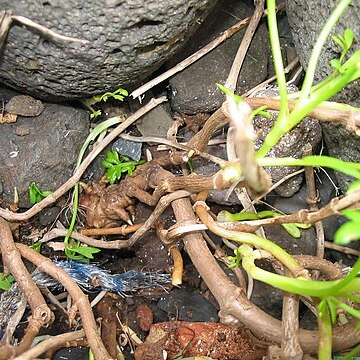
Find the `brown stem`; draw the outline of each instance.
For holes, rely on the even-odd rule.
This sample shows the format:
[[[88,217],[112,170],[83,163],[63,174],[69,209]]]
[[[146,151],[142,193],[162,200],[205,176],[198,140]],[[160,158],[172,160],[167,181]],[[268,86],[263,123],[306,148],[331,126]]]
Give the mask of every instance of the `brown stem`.
[[[360,122],[360,113],[352,108],[345,105],[349,108],[344,110],[335,109],[331,108],[332,102],[325,103],[317,107],[307,115],[318,120],[322,121],[326,121],[338,123],[343,125],[347,127],[347,129],[355,134],[359,132]],[[279,110],[280,106],[280,100],[273,98],[267,98],[254,97],[250,98],[244,98],[245,102],[249,104],[253,109],[265,105],[271,110]],[[288,106],[290,111],[293,110],[296,105],[296,100],[288,100]],[[344,105],[342,104],[336,104],[339,105]]]
[[[26,331],[26,335],[17,349],[18,352],[23,351],[30,347],[33,339],[38,333],[41,327],[45,326],[52,322],[54,318],[54,316],[47,304],[42,295],[22,261],[20,254],[14,243],[10,227],[6,221],[0,217],[0,246],[4,264],[14,277],[19,287],[26,297],[31,309],[32,314],[29,319],[29,323]]]
[[[277,343],[281,343],[282,333],[281,322],[273,318],[255,306],[252,302],[247,299],[246,294],[231,282],[217,263],[208,248],[205,241],[199,233],[195,233],[184,236],[184,243],[187,251],[194,265],[216,299],[220,306],[220,316],[223,321],[235,325],[241,323],[254,333],[270,342]],[[354,321],[350,321],[349,323],[341,327],[335,327],[333,335],[333,345],[334,351],[350,348],[360,340],[360,332],[356,330]],[[189,199],[181,199],[173,202],[172,204],[177,221],[195,222],[196,218],[193,212]],[[313,353],[317,351],[318,345],[318,332],[300,329],[300,341],[304,352]]]
[[[81,317],[84,330],[90,347],[96,359],[103,360],[107,360],[111,358],[104,346],[97,330],[97,326],[95,320],[88,298],[80,289],[71,276],[54,264],[51,260],[22,244],[16,244],[17,248],[20,252],[22,256],[32,263],[37,266],[39,270],[51,276],[66,288],[79,311]]]
[[[79,230],[79,233],[86,236],[96,236],[117,235],[127,235],[136,231],[142,226],[143,226],[143,222],[139,224],[129,225],[124,225],[120,227],[108,228],[84,228]]]
[[[252,39],[256,29],[263,15],[264,11],[264,0],[258,0],[254,3],[256,3],[256,7],[253,15],[250,20],[250,21],[240,45],[229,73],[225,86],[229,88],[232,93],[236,90],[236,85],[241,68]]]
[[[281,347],[283,358],[285,359],[302,360],[303,356],[303,351],[300,344],[299,317],[299,300],[298,296],[293,294],[285,293],[283,299],[282,325],[283,331],[283,337]]]
[[[319,200],[317,195],[315,181],[314,171],[313,167],[309,166],[305,166],[305,176],[307,187],[308,196],[307,201],[308,202],[310,211],[315,212],[319,210],[318,205],[317,206]],[[316,234],[317,236],[317,255],[320,259],[324,257],[324,245],[325,237],[324,230],[321,220],[315,223]],[[310,144],[305,144],[304,155],[312,155],[312,148]]]
[[[51,337],[41,342],[17,357],[13,360],[31,360],[36,358],[51,348],[58,347],[63,344],[67,342],[76,340],[81,338],[85,336],[84,330],[75,331]]]
[[[158,84],[184,69],[188,66],[195,62],[202,57],[243,28],[251,21],[251,17],[249,17],[237,23],[225,31],[217,38],[207,45],[189,57],[182,61],[174,67],[143,85],[134,91],[130,94],[133,98],[137,98],[147,91],[153,87]],[[277,11],[281,10],[285,8],[285,3],[277,5]],[[266,10],[263,14],[263,17],[267,15]]]

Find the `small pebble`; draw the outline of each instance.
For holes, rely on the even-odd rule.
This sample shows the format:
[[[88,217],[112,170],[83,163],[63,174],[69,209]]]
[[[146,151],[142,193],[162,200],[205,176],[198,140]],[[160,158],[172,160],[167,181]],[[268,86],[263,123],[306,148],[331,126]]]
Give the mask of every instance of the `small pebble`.
[[[18,95],[11,98],[5,106],[5,110],[6,112],[22,116],[31,117],[39,116],[44,110],[44,106],[42,102],[31,97],[26,95]]]

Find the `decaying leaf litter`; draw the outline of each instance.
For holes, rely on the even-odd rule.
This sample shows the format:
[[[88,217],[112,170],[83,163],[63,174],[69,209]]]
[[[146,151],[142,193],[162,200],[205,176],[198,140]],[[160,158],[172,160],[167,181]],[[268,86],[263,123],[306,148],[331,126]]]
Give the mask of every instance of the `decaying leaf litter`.
[[[281,250],[278,256],[268,258],[277,271],[290,276],[307,278],[311,276],[307,269],[316,270],[315,276],[323,276],[327,279],[338,279],[342,274],[337,266],[323,259],[324,242],[319,221],[359,202],[359,190],[334,200],[320,210],[316,209],[316,190],[311,168],[304,163],[311,207],[290,215],[237,223],[222,223],[215,220],[207,202],[207,191],[214,189],[228,189],[236,181],[235,191],[244,208],[255,212],[253,199],[259,199],[271,189],[271,179],[255,159],[251,135],[250,113],[252,109],[262,104],[274,109],[279,109],[279,99],[246,98],[241,112],[242,120],[241,129],[237,123],[239,112],[229,96],[220,109],[210,116],[202,127],[186,145],[179,144],[172,138],[164,141],[169,148],[167,153],[138,167],[131,176],[127,177],[118,184],[108,186],[106,182],[86,185],[80,201],[86,210],[86,226],[94,229],[84,229],[71,235],[74,239],[99,248],[115,249],[130,248],[151,229],[155,228],[159,237],[168,248],[174,263],[172,278],[173,285],[180,285],[182,281],[183,263],[179,246],[182,242],[189,257],[219,305],[221,322],[237,327],[241,324],[261,340],[261,344],[245,334],[242,338],[244,342],[243,350],[237,349],[237,354],[212,354],[217,358],[258,358],[263,350],[270,344],[269,357],[276,353],[285,357],[316,353],[318,344],[316,332],[298,328],[298,296],[284,294],[283,317],[282,322],[261,311],[247,297],[248,285],[240,271],[236,272],[241,286],[234,285],[214,258],[226,258],[226,254],[202,232],[207,229],[227,239],[233,239],[238,232],[249,233],[248,237],[255,240],[257,235],[264,236],[263,226],[271,224],[298,223],[316,224],[318,235],[318,257],[299,257],[293,267],[286,269],[281,265]],[[3,344],[2,358],[17,356],[24,359],[37,357],[47,349],[57,347],[67,341],[85,338],[96,359],[106,359],[123,356],[117,351],[114,336],[100,337],[94,315],[87,297],[72,278],[56,266],[54,262],[22,244],[14,243],[9,224],[30,219],[65,194],[79,181],[89,165],[103,149],[126,130],[144,114],[167,99],[162,97],[152,100],[121,123],[90,151],[71,178],[57,190],[24,213],[15,213],[7,209],[0,209],[1,250],[4,268],[13,275],[30,306],[31,312],[25,334],[18,346],[11,346],[11,334]],[[54,315],[23,264],[21,256],[36,265],[38,270],[48,274],[64,286],[74,301],[68,314],[69,322],[75,321],[77,310],[80,315],[83,329],[54,337],[36,346],[31,347],[32,341],[38,334],[41,328],[49,325],[54,319]],[[225,86],[234,92],[237,77],[253,34],[261,17],[265,14],[263,1],[258,1],[254,15],[237,25],[236,30],[249,24]],[[354,326],[354,320],[333,329],[333,351],[345,350],[358,343],[360,334]],[[316,108],[310,115],[322,121],[335,121],[343,123],[354,132],[358,132],[359,121],[351,109],[339,112],[320,108]],[[227,143],[228,161],[214,157],[206,152],[208,143],[214,132],[230,123]],[[185,164],[194,156],[201,156],[220,165],[220,170],[212,176],[189,174]],[[180,343],[171,346],[166,342],[170,329],[156,344],[153,354],[144,344],[137,349],[139,358],[159,359],[159,349],[166,346],[171,359],[179,353],[174,350]],[[133,206],[139,201],[155,208],[149,219],[142,224],[121,226],[124,222],[131,224],[134,214]],[[176,224],[166,231],[159,220],[162,212],[171,205],[176,219]],[[150,87],[183,68],[184,64],[180,64],[172,70],[132,93],[136,97]],[[127,240],[98,240],[88,235],[123,234],[134,231]],[[188,340],[179,350],[183,356],[195,356],[187,346],[195,337],[183,337]],[[54,229],[44,236],[45,240],[66,235],[66,230]],[[185,61],[185,65],[195,60],[214,45],[210,45]],[[170,170],[175,165],[182,166],[183,176],[175,176]],[[246,171],[243,177],[239,176],[239,162]],[[218,39],[224,41],[230,30]],[[131,342],[132,336],[127,328],[126,332]],[[153,144],[155,139],[147,140]],[[95,288],[98,281],[94,278]],[[181,334],[177,327],[174,331]]]

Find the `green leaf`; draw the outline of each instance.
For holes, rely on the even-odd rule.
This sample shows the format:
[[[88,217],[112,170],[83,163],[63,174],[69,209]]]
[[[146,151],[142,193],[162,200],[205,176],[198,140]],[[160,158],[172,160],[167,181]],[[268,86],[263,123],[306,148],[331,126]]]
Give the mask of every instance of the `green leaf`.
[[[81,246],[72,250],[77,253],[78,253],[83,256],[87,258],[88,259],[94,259],[93,253],[94,254],[98,253],[102,250],[97,248],[85,246]]]
[[[3,273],[0,273],[0,289],[5,291],[9,290],[12,285],[14,281],[14,277],[10,274],[6,276],[5,277]]]
[[[134,161],[130,161],[128,157],[120,155],[115,151],[109,151],[105,160],[102,161],[102,166],[106,168],[106,176],[111,185],[120,179],[123,173],[126,173],[131,176],[137,166],[145,162],[142,160],[138,162]]]
[[[101,115],[102,114],[101,110],[95,110],[97,111],[93,111],[90,115],[90,119],[93,119]]]
[[[360,222],[360,212],[359,210],[351,209],[346,209],[342,211],[342,214],[348,219],[354,222]]]
[[[31,182],[29,188],[29,200],[31,204],[35,204],[39,202],[44,198],[48,196],[53,193],[50,191],[43,191],[39,189],[35,182]]]
[[[347,195],[355,191],[360,189],[360,181],[355,181],[349,185],[347,190],[346,193]]]
[[[353,43],[354,39],[354,34],[352,30],[348,28],[344,30],[344,38],[343,36],[345,47],[345,49],[348,50],[350,49]]]
[[[38,241],[36,242],[31,245],[30,244],[30,248],[31,248],[38,252],[39,253],[41,253],[41,248],[43,243],[40,241]]]
[[[300,238],[301,236],[301,232],[297,226],[293,223],[283,223],[285,224],[281,224],[284,229],[292,236],[295,238]]]
[[[342,65],[339,59],[332,59],[330,62],[330,64],[334,69],[339,71],[339,73],[344,73],[344,70]]]
[[[349,222],[344,224],[343,224],[336,232],[334,236],[334,242],[337,244],[342,245],[346,245],[350,243],[351,241],[360,240],[360,223],[358,222]]]
[[[321,318],[325,315],[326,311],[327,304],[326,303],[326,299],[322,299],[320,303],[318,305],[318,313],[320,318]]]
[[[325,299],[327,300],[327,304],[330,314],[332,324],[335,324],[337,320],[337,309],[336,302],[335,300],[334,302],[332,297]]]

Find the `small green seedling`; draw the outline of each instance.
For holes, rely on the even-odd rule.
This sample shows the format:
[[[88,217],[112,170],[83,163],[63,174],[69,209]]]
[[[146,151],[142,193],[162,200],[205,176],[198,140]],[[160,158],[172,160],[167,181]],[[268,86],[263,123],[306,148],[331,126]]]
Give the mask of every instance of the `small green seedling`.
[[[43,191],[39,189],[35,182],[31,182],[30,186],[29,187],[29,200],[31,204],[35,204],[38,203],[45,198],[51,194],[53,193],[50,191]]]
[[[93,105],[102,101],[106,102],[109,98],[112,98],[120,101],[124,101],[124,97],[128,96],[128,91],[122,88],[120,88],[112,92],[107,92],[101,95],[97,95],[92,97],[88,99],[82,99],[81,102],[91,111],[90,118],[92,119],[97,117],[102,114],[100,110],[94,110]]]
[[[38,241],[34,242],[31,246],[30,244],[30,248],[31,248],[36,251],[36,252],[41,253],[41,248],[43,243],[41,241]]]
[[[131,176],[137,166],[144,163],[144,160],[136,161],[132,161],[127,157],[119,154],[115,151],[109,151],[105,160],[102,161],[102,166],[106,168],[106,176],[110,184],[114,184],[116,181],[120,180],[123,173],[126,173]]]
[[[11,275],[4,276],[3,273],[0,273],[0,289],[5,291],[9,290],[12,285],[14,281],[14,277]]]
[[[90,258],[91,259],[95,259],[93,255],[100,252],[102,250],[97,248],[84,245],[80,242],[71,238],[67,241],[64,241],[65,249],[65,253],[67,257],[73,260],[83,262],[88,262]]]

